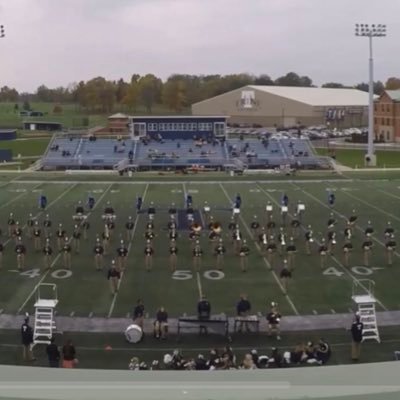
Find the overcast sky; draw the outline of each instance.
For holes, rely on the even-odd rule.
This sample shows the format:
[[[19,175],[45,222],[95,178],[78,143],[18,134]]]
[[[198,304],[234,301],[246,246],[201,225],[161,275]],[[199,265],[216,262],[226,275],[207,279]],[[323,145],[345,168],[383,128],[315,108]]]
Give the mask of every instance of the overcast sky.
[[[275,78],[290,71],[310,76],[316,84],[332,81],[354,84],[368,79],[368,39],[354,37],[354,22],[387,23],[389,37],[375,40],[375,78],[385,80],[390,76],[400,76],[399,37],[400,0],[0,0],[0,23],[5,25],[6,37],[1,40],[0,86],[8,85],[22,91],[33,91],[42,83],[52,88],[101,75],[109,79],[128,78],[134,73],[142,74],[150,72],[164,78],[173,73],[206,74],[224,74],[244,72],[257,74],[266,73]]]

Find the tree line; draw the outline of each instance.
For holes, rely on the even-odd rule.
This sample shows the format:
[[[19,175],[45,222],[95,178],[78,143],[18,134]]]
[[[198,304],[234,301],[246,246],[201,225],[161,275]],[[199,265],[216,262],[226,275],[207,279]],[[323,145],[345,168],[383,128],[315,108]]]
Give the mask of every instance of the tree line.
[[[268,74],[262,74],[257,76],[248,74],[214,75],[196,75],[176,74],[172,75],[165,81],[152,74],[143,75],[133,74],[128,82],[124,79],[114,80],[108,80],[103,77],[96,77],[89,80],[71,84],[66,87],[49,88],[44,85],[39,86],[34,93],[19,93],[16,89],[3,86],[0,90],[0,101],[5,102],[32,101],[59,103],[75,103],[83,110],[94,113],[98,112],[109,113],[116,109],[134,112],[140,107],[144,107],[148,113],[152,113],[154,106],[162,105],[174,112],[179,113],[194,103],[248,85],[269,85],[315,87],[311,78],[307,76],[301,76],[294,72],[290,72],[274,80]],[[390,77],[385,84],[380,81],[374,83],[375,94],[381,94],[385,89],[390,90],[400,89],[400,78]],[[349,87],[337,82],[327,82],[321,87],[330,88],[344,88]],[[368,92],[368,83],[362,82],[351,87]]]

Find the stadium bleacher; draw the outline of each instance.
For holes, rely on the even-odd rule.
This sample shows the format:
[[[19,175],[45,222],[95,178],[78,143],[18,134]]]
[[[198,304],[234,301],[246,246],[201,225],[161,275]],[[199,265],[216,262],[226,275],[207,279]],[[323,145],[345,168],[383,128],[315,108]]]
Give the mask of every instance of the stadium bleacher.
[[[141,140],[126,138],[119,138],[55,137],[43,158],[41,165],[43,169],[88,169],[92,168],[119,169],[133,167],[141,169],[180,168],[194,165],[210,168],[221,168],[234,165],[242,165],[246,168],[255,169],[275,168],[284,165],[301,168],[309,168],[326,167],[315,154],[308,140],[303,139],[273,138],[234,138],[221,141],[216,139],[207,141],[194,139],[176,140],[142,138]]]

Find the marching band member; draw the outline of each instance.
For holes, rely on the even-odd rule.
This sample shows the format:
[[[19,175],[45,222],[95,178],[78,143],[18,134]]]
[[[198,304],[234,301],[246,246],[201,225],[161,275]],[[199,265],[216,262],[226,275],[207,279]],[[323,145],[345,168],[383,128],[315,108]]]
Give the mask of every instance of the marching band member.
[[[153,248],[150,240],[147,240],[146,243],[144,251],[145,259],[145,267],[148,272],[152,269],[153,260],[154,250]]]
[[[345,242],[343,246],[344,260],[344,266],[349,267],[349,263],[350,255],[353,249],[353,246],[349,238],[346,238]]]
[[[15,247],[15,251],[17,260],[17,267],[19,271],[23,270],[25,265],[25,261],[26,249],[25,245],[23,243],[21,238],[19,238],[18,242]]]
[[[358,219],[358,215],[357,217],[356,210],[354,209],[352,210],[352,214],[349,218],[349,220],[348,220],[352,235],[353,235],[353,229],[356,224],[356,223]]]
[[[336,232],[332,230],[331,230],[329,231],[328,232],[328,250],[329,254],[333,254],[333,252],[335,248],[337,242],[336,239]]]
[[[151,202],[148,209],[148,218],[151,220],[153,220],[156,212],[156,210],[153,202]]]
[[[394,264],[393,263],[393,254],[396,248],[396,243],[394,235],[392,234],[387,241],[385,245],[386,249],[387,264],[390,265]]]
[[[232,238],[236,254],[239,254],[242,240],[242,234],[240,230],[239,226],[237,223],[235,230],[233,231]]]
[[[120,241],[120,245],[117,249],[118,271],[119,270],[120,271],[125,270],[127,266],[128,250],[123,240]]]
[[[284,294],[286,294],[288,290],[289,281],[292,277],[292,274],[288,266],[288,263],[286,259],[284,259],[283,262],[283,266],[280,272],[280,277],[283,289]]]
[[[63,247],[64,243],[64,239],[66,234],[66,232],[63,228],[61,223],[60,223],[56,232],[57,242],[58,250],[61,251]]]
[[[199,271],[200,271],[202,262],[202,257],[203,253],[199,240],[196,240],[195,245],[192,252],[193,258],[193,266],[194,270]]]
[[[13,234],[15,240],[16,245],[18,241],[18,238],[22,237],[22,232],[23,234],[22,228],[20,226],[18,221],[17,220],[15,224],[15,228]]]
[[[94,248],[93,252],[94,250],[95,267],[97,271],[101,270],[103,269],[104,249],[103,245],[101,244],[100,237],[99,239],[97,236],[96,241]]]
[[[391,237],[393,234],[394,236],[394,230],[390,221],[386,223],[388,224],[387,225],[385,229],[384,234],[385,239],[387,239]]]
[[[62,246],[63,257],[64,267],[67,269],[71,269],[71,245],[70,245],[68,237],[65,236],[64,241],[63,248]]]
[[[102,239],[104,251],[104,255],[107,255],[108,253],[110,238],[109,230],[108,229],[108,225],[106,224],[105,223],[104,230],[102,233]]]
[[[112,260],[110,269],[109,269],[107,274],[107,278],[109,282],[111,294],[113,296],[118,292],[118,288],[119,282],[121,278],[121,274],[119,270],[116,267],[115,260]]]
[[[210,217],[210,213],[211,209],[210,206],[207,201],[205,201],[203,209],[204,214],[207,222],[208,220],[209,222]]]
[[[312,225],[308,225],[307,229],[305,233],[305,239],[306,253],[307,255],[311,255],[311,245],[314,241],[313,236],[313,232],[311,226]]]
[[[274,235],[274,231],[276,226],[276,224],[273,219],[273,215],[271,214],[267,223],[267,232],[268,236],[270,236]]]
[[[334,219],[334,214],[332,213],[331,212],[327,223],[328,229],[328,230],[333,229],[337,222],[335,218]]]
[[[74,227],[73,234],[72,233],[73,239],[73,244],[75,253],[78,254],[80,251],[80,242],[81,234],[80,225],[76,224]]]
[[[50,239],[48,238],[47,237],[45,244],[45,245],[42,250],[43,251],[44,263],[45,269],[48,270],[51,268],[52,262],[52,257],[53,251],[50,243]]]
[[[216,268],[221,271],[223,270],[224,262],[224,256],[226,252],[226,249],[223,243],[223,241],[220,237],[218,244],[216,245],[214,253],[215,253],[216,257]]]
[[[369,266],[370,256],[372,251],[373,243],[371,239],[371,235],[369,234],[367,234],[365,239],[362,245],[363,255],[364,266],[368,267]]]
[[[286,226],[286,222],[288,213],[288,206],[283,204],[282,204],[281,208],[281,212],[282,224],[284,226]]]
[[[368,221],[367,226],[364,231],[365,235],[372,235],[374,233],[374,229],[373,229],[371,221]]]
[[[279,234],[278,233],[279,250],[279,254],[282,255],[286,246],[286,235],[284,231],[283,227],[280,227]]]
[[[289,270],[294,270],[295,266],[295,255],[297,252],[297,248],[295,244],[294,239],[292,236],[289,240],[289,242],[286,248],[287,257],[288,265]]]
[[[52,226],[52,222],[48,214],[47,214],[44,219],[43,224],[45,236],[46,238],[50,237],[51,233],[50,231]]]
[[[261,230],[261,232],[258,237],[258,241],[260,246],[263,250],[265,253],[267,249],[268,240],[268,236],[266,232],[264,227],[262,227]]]
[[[344,234],[345,240],[351,240],[352,236],[352,232],[351,227],[349,222],[348,221],[347,225],[344,230]]]
[[[329,207],[333,208],[335,203],[336,197],[335,199],[335,194],[332,192],[331,191],[328,195],[328,201]]]
[[[297,213],[294,213],[291,221],[292,235],[295,238],[299,237],[298,236],[300,224],[300,221],[298,217]]]
[[[41,230],[38,221],[35,221],[34,227],[33,228],[34,246],[34,247],[36,251],[40,251],[41,247]]]
[[[320,263],[321,269],[325,269],[327,260],[328,248],[326,244],[324,237],[321,241],[318,251],[320,256]]]
[[[133,236],[134,222],[132,216],[129,216],[127,221],[125,225],[126,231],[126,237],[128,242],[130,242],[132,240]]]
[[[177,258],[178,250],[175,239],[173,239],[170,241],[169,252],[170,253],[169,260],[169,264],[171,271],[171,272],[175,272],[177,267]]]
[[[175,203],[172,203],[168,211],[169,215],[170,215],[171,219],[174,218],[177,213],[177,211]]]
[[[300,222],[302,222],[304,213],[305,213],[305,204],[300,200],[299,199],[297,206],[297,213],[299,217]]]
[[[274,237],[275,236],[271,235],[268,241],[267,248],[267,259],[271,268],[273,268],[274,264],[274,259],[277,248]]]
[[[266,205],[266,220],[268,221],[270,220],[272,215],[273,215],[273,206],[271,202],[272,201],[268,201]]]
[[[7,223],[8,225],[8,236],[11,237],[12,237],[15,230],[15,219],[13,213],[10,213],[9,216]]]
[[[253,232],[253,235],[255,239],[258,237],[259,233],[260,224],[258,220],[257,216],[254,216],[251,224],[251,228]]]
[[[239,252],[241,268],[242,272],[246,272],[247,271],[248,263],[248,256],[250,252],[250,250],[247,244],[246,239],[244,239],[240,248]]]
[[[28,228],[27,232],[27,236],[28,238],[32,238],[33,234],[33,229],[35,221],[35,219],[31,213],[30,212],[27,222],[27,228]]]

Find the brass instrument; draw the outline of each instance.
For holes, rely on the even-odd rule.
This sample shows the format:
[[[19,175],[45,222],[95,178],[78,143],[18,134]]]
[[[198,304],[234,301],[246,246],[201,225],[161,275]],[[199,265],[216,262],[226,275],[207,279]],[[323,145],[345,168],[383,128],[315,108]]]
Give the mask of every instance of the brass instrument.
[[[220,223],[219,222],[215,222],[214,224],[213,222],[211,229],[215,234],[219,235],[222,231],[222,227]]]
[[[191,226],[191,230],[196,233],[200,233],[202,229],[202,226],[201,225],[197,223],[193,223]]]

